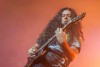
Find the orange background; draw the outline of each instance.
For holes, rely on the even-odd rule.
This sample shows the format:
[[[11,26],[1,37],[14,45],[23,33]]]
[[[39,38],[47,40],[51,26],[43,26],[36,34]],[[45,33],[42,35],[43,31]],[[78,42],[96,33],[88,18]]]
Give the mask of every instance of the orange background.
[[[70,67],[100,67],[100,40],[100,19],[100,1],[98,0],[0,0],[1,1],[0,4],[0,67],[23,67],[25,64],[27,60],[25,59],[28,57],[28,53],[27,52],[29,48],[33,45],[38,37],[38,36],[44,28],[48,22],[48,21],[54,17],[58,10],[64,7],[70,7],[74,9],[75,9],[79,16],[82,12],[86,12],[87,13],[84,19],[82,20],[84,36],[85,41],[82,44],[82,48],[80,53],[76,58],[69,66]]]

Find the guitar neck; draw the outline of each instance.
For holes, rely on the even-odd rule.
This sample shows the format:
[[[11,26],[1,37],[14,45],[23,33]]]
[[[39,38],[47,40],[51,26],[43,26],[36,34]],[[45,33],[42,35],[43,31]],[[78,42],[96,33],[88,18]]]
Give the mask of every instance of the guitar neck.
[[[83,13],[82,14],[78,16],[73,18],[74,19],[69,20],[67,24],[64,25],[62,29],[64,30],[69,24],[79,20],[83,18],[84,17],[86,13],[85,12]],[[37,52],[40,51],[48,45],[56,36],[56,34],[49,39],[48,40],[43,46],[41,46]]]
[[[42,44],[44,45],[40,47],[36,53],[37,54],[39,54],[33,58],[35,59],[29,60],[30,62],[27,63],[25,67],[33,67],[31,66],[35,60],[36,59],[41,55],[41,51],[52,41],[55,39],[56,35],[56,34],[50,38],[45,44]],[[68,22],[66,25],[64,25],[62,29],[64,30],[70,23],[77,21],[81,19],[85,16],[86,13],[82,13],[82,14],[74,18],[69,21]]]

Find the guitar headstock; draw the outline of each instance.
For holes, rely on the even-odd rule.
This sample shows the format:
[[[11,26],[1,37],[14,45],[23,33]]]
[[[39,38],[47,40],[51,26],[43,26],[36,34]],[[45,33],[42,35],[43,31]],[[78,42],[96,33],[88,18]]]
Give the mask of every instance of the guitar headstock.
[[[62,29],[64,30],[69,24],[79,20],[85,17],[86,13],[87,12],[85,12],[81,14],[76,17],[75,17],[68,21],[68,25],[67,23]]]
[[[86,13],[86,12],[83,13],[79,15],[80,16],[74,17],[74,18],[70,20],[70,22],[74,22],[79,20],[85,17]]]

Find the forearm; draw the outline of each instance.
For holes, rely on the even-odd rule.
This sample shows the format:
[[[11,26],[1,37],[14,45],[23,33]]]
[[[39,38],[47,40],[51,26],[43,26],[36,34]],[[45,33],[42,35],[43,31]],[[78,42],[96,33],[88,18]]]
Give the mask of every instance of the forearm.
[[[69,57],[71,61],[73,61],[78,53],[77,49],[75,48],[76,49],[71,49],[71,48],[68,43],[69,42],[64,42],[61,44],[64,49],[65,52],[63,52],[69,56]],[[66,53],[66,52],[67,52],[68,53]]]
[[[65,54],[67,55],[65,56],[69,56],[69,58],[71,61],[75,58],[78,53],[78,49],[74,46],[73,50],[72,48],[71,48],[66,40],[66,33],[61,30],[63,29],[60,28],[56,28],[58,29],[54,32],[56,33],[56,37],[58,41],[62,46]]]

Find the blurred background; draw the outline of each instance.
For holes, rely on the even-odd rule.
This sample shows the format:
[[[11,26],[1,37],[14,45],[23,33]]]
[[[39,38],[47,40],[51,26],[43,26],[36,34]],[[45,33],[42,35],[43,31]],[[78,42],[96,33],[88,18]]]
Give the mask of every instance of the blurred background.
[[[0,67],[24,67],[27,61],[28,53],[27,53],[29,48],[30,48],[35,44],[36,40],[49,21],[49,20],[53,18],[59,10],[60,9],[64,7],[69,7],[75,9],[78,14],[78,15],[84,12],[86,12],[86,14],[85,19],[84,17],[82,21],[83,27],[84,39],[85,39],[83,43],[82,41],[82,46],[80,54],[76,57],[76,59],[68,66],[71,67],[100,67],[100,40],[100,18],[100,0],[0,0]]]

